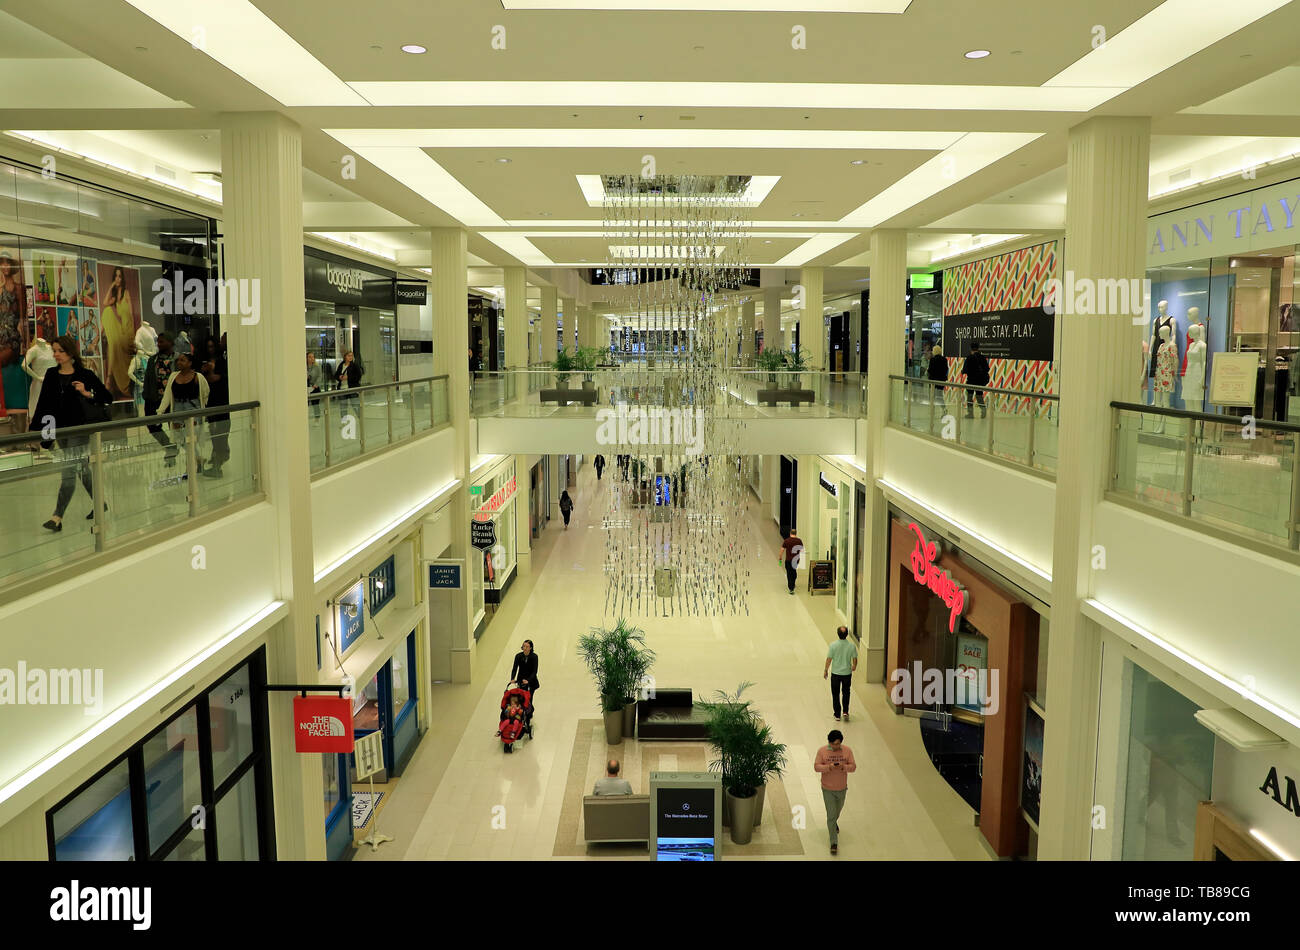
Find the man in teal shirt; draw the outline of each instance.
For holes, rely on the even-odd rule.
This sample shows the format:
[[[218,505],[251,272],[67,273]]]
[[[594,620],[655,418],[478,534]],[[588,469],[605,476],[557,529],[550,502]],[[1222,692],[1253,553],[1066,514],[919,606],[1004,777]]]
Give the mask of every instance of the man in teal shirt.
[[[834,717],[837,721],[841,719],[841,704],[843,709],[843,721],[849,721],[849,705],[852,673],[857,670],[858,656],[856,647],[848,638],[848,628],[841,625],[837,630],[838,640],[830,645],[824,667],[824,678],[830,677]]]

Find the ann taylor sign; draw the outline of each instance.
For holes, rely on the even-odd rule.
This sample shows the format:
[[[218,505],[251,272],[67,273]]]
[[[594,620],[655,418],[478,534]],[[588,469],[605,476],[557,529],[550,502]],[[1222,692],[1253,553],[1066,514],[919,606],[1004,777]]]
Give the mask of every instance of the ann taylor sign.
[[[1154,216],[1148,219],[1147,268],[1234,254],[1246,254],[1254,251],[1299,243],[1300,181],[1292,181]]]

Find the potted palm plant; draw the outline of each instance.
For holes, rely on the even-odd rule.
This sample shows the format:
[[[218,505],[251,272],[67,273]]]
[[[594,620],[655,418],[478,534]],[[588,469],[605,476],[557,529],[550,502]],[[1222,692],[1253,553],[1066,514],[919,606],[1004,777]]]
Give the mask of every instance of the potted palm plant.
[[[754,827],[760,824],[767,780],[782,776],[786,763],[786,746],[774,741],[770,727],[762,723],[749,700],[741,700],[741,695],[752,683],[744,682],[733,695],[718,690],[716,701],[698,704],[708,713],[710,742],[717,759],[710,763],[710,769],[721,772],[724,789],[723,823],[730,826],[732,839],[737,844],[749,844]]]
[[[776,348],[764,350],[756,356],[756,364],[759,369],[768,373],[766,389],[771,390],[778,388],[778,373],[783,369],[785,364],[782,352]]]
[[[801,349],[796,349],[783,354],[785,365],[791,374],[787,380],[787,387],[793,390],[802,388],[800,374],[807,370],[807,358]]]
[[[561,346],[552,365],[556,374],[557,388],[562,390],[567,389],[569,384],[568,377],[569,373],[576,369],[573,355],[568,352],[566,347]]]
[[[592,627],[590,632],[579,637],[577,651],[595,680],[608,744],[621,744],[624,730],[624,709],[634,701],[635,692],[655,661],[655,653],[645,646],[644,632],[620,618],[613,628]]]
[[[597,362],[603,352],[597,347],[580,347],[576,348],[574,356],[574,368],[583,371],[584,375],[581,386],[585,390],[595,390],[594,372],[597,366]]]

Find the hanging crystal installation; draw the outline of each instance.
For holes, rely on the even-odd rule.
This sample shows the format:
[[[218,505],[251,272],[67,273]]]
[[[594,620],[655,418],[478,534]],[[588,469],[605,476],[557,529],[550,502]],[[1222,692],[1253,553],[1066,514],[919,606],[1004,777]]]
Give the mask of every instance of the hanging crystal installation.
[[[742,287],[750,274],[746,247],[753,207],[743,197],[749,178],[737,176],[629,176],[605,176],[604,232],[610,249],[609,276],[623,287],[622,308],[646,342],[644,362],[626,362],[610,392],[610,414],[600,437],[605,452],[614,453],[606,533],[606,612],[615,615],[674,616],[748,614],[749,572],[745,555],[752,550],[739,448],[742,421],[736,363],[738,331],[725,295]]]

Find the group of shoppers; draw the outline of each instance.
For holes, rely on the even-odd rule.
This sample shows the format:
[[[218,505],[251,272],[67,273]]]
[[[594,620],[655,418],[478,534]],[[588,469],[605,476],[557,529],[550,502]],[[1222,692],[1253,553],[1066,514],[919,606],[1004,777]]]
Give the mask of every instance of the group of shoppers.
[[[51,344],[55,365],[46,371],[28,430],[42,432],[42,448],[57,446],[62,464],[60,483],[53,514],[42,526],[55,533],[62,530],[64,514],[74,494],[78,479],[92,499],[92,510],[86,520],[93,519],[94,488],[87,452],[89,434],[62,435],[62,431],[110,420],[113,397],[101,379],[82,360],[77,339],[66,333]],[[229,404],[229,386],[224,334],[219,342],[211,336],[206,339],[202,354],[176,353],[173,337],[165,332],[158,335],[156,352],[143,361],[133,345],[130,375],[137,407],[148,417]],[[200,462],[200,475],[221,478],[222,467],[229,457],[229,414],[209,416],[212,456]],[[164,450],[165,465],[172,466],[179,451],[160,424],[150,424],[147,430]]]
[[[974,387],[988,387],[990,379],[990,369],[988,359],[982,354],[979,342],[973,342],[970,346],[970,351],[963,361],[963,371],[966,378],[966,385]],[[949,366],[940,346],[934,345],[928,367],[927,376],[929,380],[940,383],[948,381]],[[973,418],[974,403],[978,402],[982,418],[988,416],[984,389],[965,389],[966,418]],[[934,397],[941,399],[946,387],[942,386],[933,386]]]

